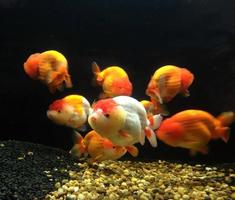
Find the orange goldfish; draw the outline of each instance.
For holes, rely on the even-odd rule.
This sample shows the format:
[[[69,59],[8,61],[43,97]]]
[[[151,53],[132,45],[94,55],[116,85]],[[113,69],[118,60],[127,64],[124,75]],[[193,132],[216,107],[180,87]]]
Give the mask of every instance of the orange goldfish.
[[[172,100],[178,93],[181,93],[185,95],[185,96],[189,96],[189,92],[188,89],[192,83],[194,79],[194,75],[188,70],[185,68],[181,68],[171,65],[166,65],[156,70],[149,83],[146,90],[146,94],[150,97],[152,102],[154,102],[159,110],[160,113],[167,114],[165,110],[164,112],[163,104],[168,102]]]
[[[24,69],[27,75],[31,78],[36,80],[40,80],[43,83],[48,86],[50,92],[54,94],[57,89],[59,90],[63,90],[64,86],[68,88],[72,88],[72,84],[68,70],[68,66],[66,58],[60,53],[57,51],[51,50],[40,53],[36,53],[31,55],[24,64]]]
[[[87,135],[83,138],[79,133],[76,132],[77,141],[73,148],[71,149],[70,153],[77,157],[81,157],[84,153],[85,157],[87,154],[91,157],[90,162],[98,162],[106,160],[114,160],[118,159],[124,155],[127,151],[128,150],[124,147],[118,146],[113,144],[111,141],[106,138],[101,137],[98,133],[93,130],[86,134]]]
[[[83,128],[87,121],[88,116],[91,108],[90,104],[86,98],[80,95],[69,95],[61,99],[55,101],[49,106],[49,110],[47,111],[47,115],[49,119],[50,119],[54,122],[60,125],[64,125],[72,128],[79,129]]]
[[[101,71],[100,70],[99,66],[94,62],[92,64],[92,70],[94,74],[96,83],[100,86],[102,86],[103,91],[100,95],[100,98],[105,98],[118,96],[123,95],[127,96],[131,96],[132,92],[132,84],[129,79],[127,73],[121,68],[117,66],[111,66]]]
[[[194,155],[197,151],[205,154],[209,151],[207,145],[209,141],[213,139],[217,139],[221,138],[226,143],[229,139],[229,132],[230,128],[228,126],[235,120],[234,115],[235,116],[233,112],[225,112],[220,115],[216,118],[207,112],[200,110],[186,110],[176,114],[169,118],[164,120],[160,126],[156,133],[158,138],[165,143],[171,146],[176,147],[180,147],[190,149],[191,154]]]

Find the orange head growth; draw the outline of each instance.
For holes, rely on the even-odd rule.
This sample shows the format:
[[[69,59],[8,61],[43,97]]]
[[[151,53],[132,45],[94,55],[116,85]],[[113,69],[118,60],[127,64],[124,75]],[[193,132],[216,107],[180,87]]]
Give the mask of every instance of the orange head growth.
[[[40,53],[34,53],[36,54],[32,54],[27,60],[24,64],[24,69],[28,76],[33,79],[37,79],[39,75],[38,66],[39,68]]]
[[[184,68],[182,68],[181,71],[181,81],[182,87],[184,91],[188,89],[192,83],[194,79],[194,75],[188,70]]]
[[[64,101],[60,99],[61,100],[57,100],[52,103],[49,107],[49,110],[53,110],[58,111],[62,109],[65,104],[65,102]]]
[[[117,105],[115,101],[111,99],[102,99],[104,100],[100,100],[96,103],[95,103],[93,107],[94,111],[98,110],[96,109],[101,109],[104,113],[108,113],[112,111],[112,109],[116,107],[116,105]]]

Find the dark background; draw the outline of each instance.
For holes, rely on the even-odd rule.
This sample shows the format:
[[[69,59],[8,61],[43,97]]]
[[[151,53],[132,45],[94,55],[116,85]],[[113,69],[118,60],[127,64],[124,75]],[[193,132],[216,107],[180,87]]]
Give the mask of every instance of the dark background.
[[[91,86],[92,75],[91,70],[91,62],[96,61],[102,68],[112,65],[122,66],[128,73],[134,87],[133,96],[139,100],[147,98],[145,90],[150,77],[158,67],[168,64],[186,67],[194,73],[195,81],[190,88],[191,96],[187,98],[177,96],[168,106],[172,114],[185,109],[193,108],[206,110],[214,115],[218,115],[223,111],[231,110],[235,111],[235,89],[235,0],[149,0],[145,1],[141,0],[102,0],[98,1],[76,0],[42,0],[38,1],[28,0],[0,0],[0,58],[1,62],[0,69],[0,140],[14,139],[39,143],[68,150],[72,147],[72,129],[55,125],[46,118],[46,111],[49,104],[56,99],[72,93],[77,93],[83,95],[91,102],[98,96],[100,90]],[[51,49],[58,50],[68,59],[70,70],[74,87],[63,92],[51,95],[46,87],[38,81],[31,80],[23,71],[23,64],[30,54]],[[235,128],[233,124],[230,141],[226,144],[219,140],[210,143],[210,152],[207,156],[199,155],[193,158],[189,156],[188,150],[169,147],[160,142],[158,148],[154,149],[147,143],[144,147],[140,147],[140,159],[163,159],[217,162],[235,162]]]

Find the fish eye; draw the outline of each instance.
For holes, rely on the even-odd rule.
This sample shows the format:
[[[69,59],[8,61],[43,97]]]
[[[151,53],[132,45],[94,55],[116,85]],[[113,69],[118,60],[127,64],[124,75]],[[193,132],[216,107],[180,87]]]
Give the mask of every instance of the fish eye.
[[[103,115],[107,118],[109,118],[110,115],[108,114]]]
[[[56,111],[59,113],[61,113],[61,110]]]
[[[114,149],[117,147],[113,146],[113,150]]]

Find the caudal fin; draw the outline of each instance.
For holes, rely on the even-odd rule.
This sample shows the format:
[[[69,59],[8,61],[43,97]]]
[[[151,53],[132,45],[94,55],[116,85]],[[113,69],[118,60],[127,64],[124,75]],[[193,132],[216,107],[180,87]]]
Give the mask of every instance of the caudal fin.
[[[221,123],[222,126],[228,126],[234,122],[235,120],[235,113],[231,111],[227,111],[229,112],[224,112],[220,114],[217,118]]]
[[[216,133],[217,137],[221,138],[223,141],[227,143],[229,139],[230,135],[230,128],[228,127],[218,127],[220,128],[216,128]]]

